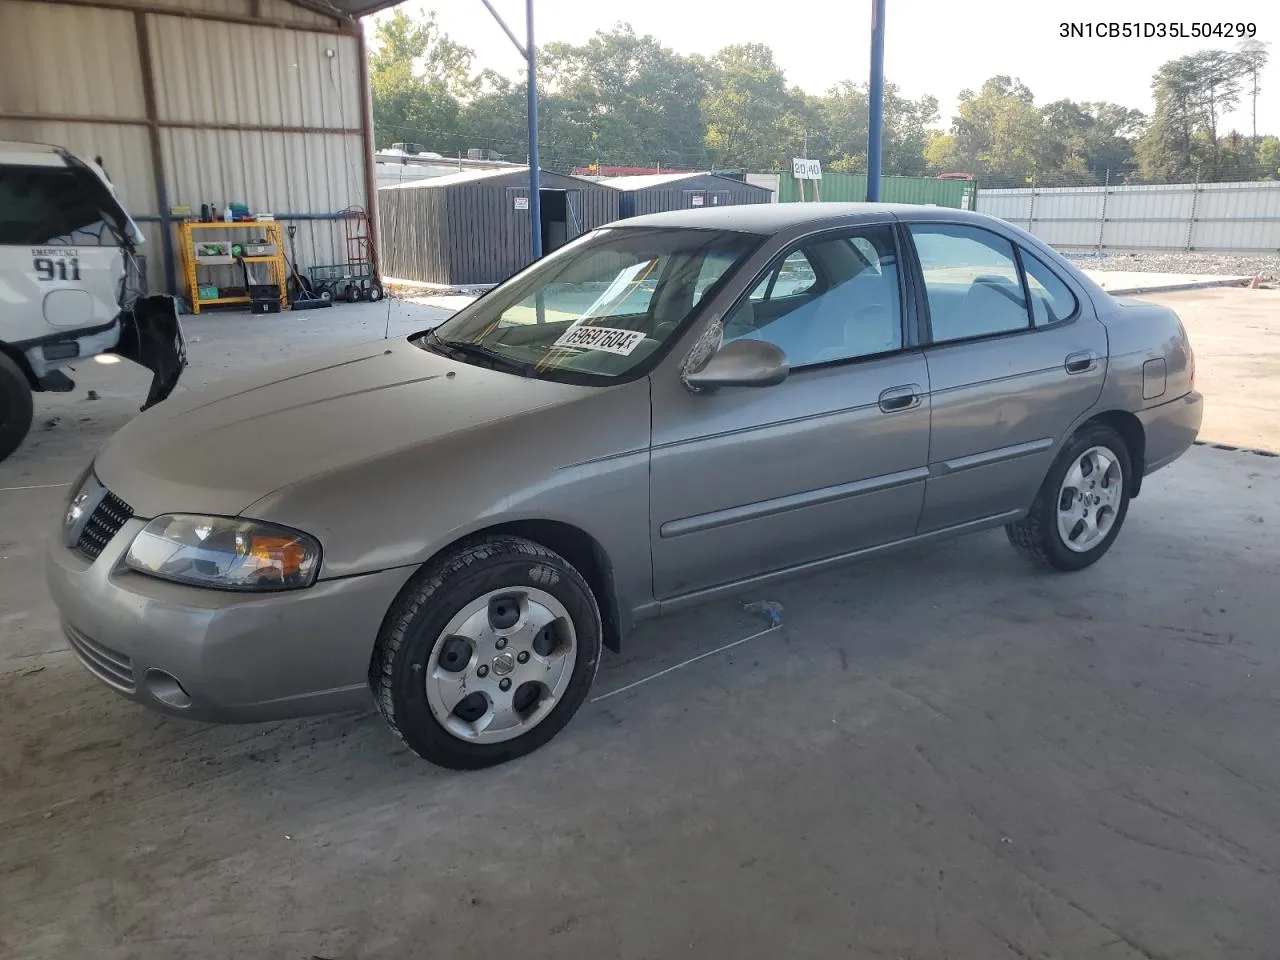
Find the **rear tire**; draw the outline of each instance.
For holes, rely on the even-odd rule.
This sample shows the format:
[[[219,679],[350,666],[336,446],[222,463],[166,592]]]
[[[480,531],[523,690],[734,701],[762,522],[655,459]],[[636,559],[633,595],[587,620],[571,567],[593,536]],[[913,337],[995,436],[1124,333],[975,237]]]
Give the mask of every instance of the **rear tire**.
[[[1039,565],[1062,571],[1076,571],[1092,565],[1108,551],[1119,533],[1127,514],[1132,486],[1132,465],[1124,439],[1109,426],[1090,422],[1075,433],[1053,463],[1026,518],[1004,527],[1010,543]]]
[[[34,412],[32,391],[29,383],[23,372],[9,356],[0,352],[0,462],[20,447],[32,424]]]
[[[344,293],[345,300],[349,303],[357,303],[361,298],[361,290],[358,284],[353,283],[346,286]]]
[[[370,687],[386,724],[421,758],[450,769],[478,769],[502,763],[540,748],[563,728],[585,700],[599,663],[602,632],[600,613],[590,588],[575,568],[557,554],[527,539],[509,536],[488,536],[462,545],[419,572],[395,601],[382,629],[370,663]]]

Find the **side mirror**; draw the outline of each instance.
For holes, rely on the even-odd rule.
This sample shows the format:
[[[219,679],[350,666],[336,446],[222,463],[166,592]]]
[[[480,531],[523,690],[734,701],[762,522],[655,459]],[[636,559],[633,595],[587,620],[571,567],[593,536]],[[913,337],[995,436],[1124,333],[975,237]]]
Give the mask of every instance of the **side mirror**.
[[[764,387],[781,383],[789,375],[789,365],[783,350],[765,341],[750,339],[739,339],[731,341],[713,354],[701,370],[684,374],[686,384],[698,391],[709,391],[720,387],[737,386]]]

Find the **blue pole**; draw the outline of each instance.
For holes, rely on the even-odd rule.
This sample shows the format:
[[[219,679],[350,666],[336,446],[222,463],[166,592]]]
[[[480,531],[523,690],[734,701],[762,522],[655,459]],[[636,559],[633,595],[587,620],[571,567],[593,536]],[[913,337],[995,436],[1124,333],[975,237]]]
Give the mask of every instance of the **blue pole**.
[[[540,185],[538,137],[536,67],[536,51],[534,35],[533,0],[526,0],[527,40],[525,48],[528,72],[528,109],[530,205],[532,253],[534,261],[542,257],[541,221],[540,214]]]
[[[880,187],[882,159],[884,72],[883,66],[884,54],[884,34],[885,0],[872,0],[872,37],[869,91],[869,117],[868,166],[866,198],[868,202],[878,202],[880,197]]]

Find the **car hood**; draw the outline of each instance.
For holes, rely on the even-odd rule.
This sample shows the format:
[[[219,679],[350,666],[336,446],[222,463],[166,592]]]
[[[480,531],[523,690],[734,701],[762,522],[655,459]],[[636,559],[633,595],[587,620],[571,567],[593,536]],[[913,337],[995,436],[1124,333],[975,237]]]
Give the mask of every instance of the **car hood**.
[[[234,516],[265,496],[297,482],[490,423],[524,415],[576,399],[591,388],[522,377],[451,360],[401,339],[325,352],[253,374],[178,393],[133,419],[109,442],[94,463],[99,480],[144,518],[179,511]]]

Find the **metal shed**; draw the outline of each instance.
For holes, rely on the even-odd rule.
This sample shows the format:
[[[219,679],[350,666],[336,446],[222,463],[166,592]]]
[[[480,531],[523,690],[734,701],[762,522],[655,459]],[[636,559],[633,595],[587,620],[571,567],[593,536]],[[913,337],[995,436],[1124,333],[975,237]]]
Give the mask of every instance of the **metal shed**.
[[[528,167],[505,170],[469,171],[378,189],[383,273],[393,278],[453,286],[494,284],[505,280],[532,261]],[[619,218],[619,193],[589,180],[542,171],[540,192],[543,247],[547,253],[580,234]]]
[[[772,202],[773,194],[766,188],[740,180],[709,173],[673,173],[616,177],[599,182],[619,192],[619,210],[622,218],[671,210]]]
[[[346,260],[343,209],[374,206],[373,141],[364,34],[358,18],[392,4],[395,0],[0,0],[0,139],[43,142],[65,147],[87,158],[100,157],[122,200],[149,240],[143,247],[150,289],[177,292],[173,207],[240,202],[297,227],[298,259],[305,265]]]

